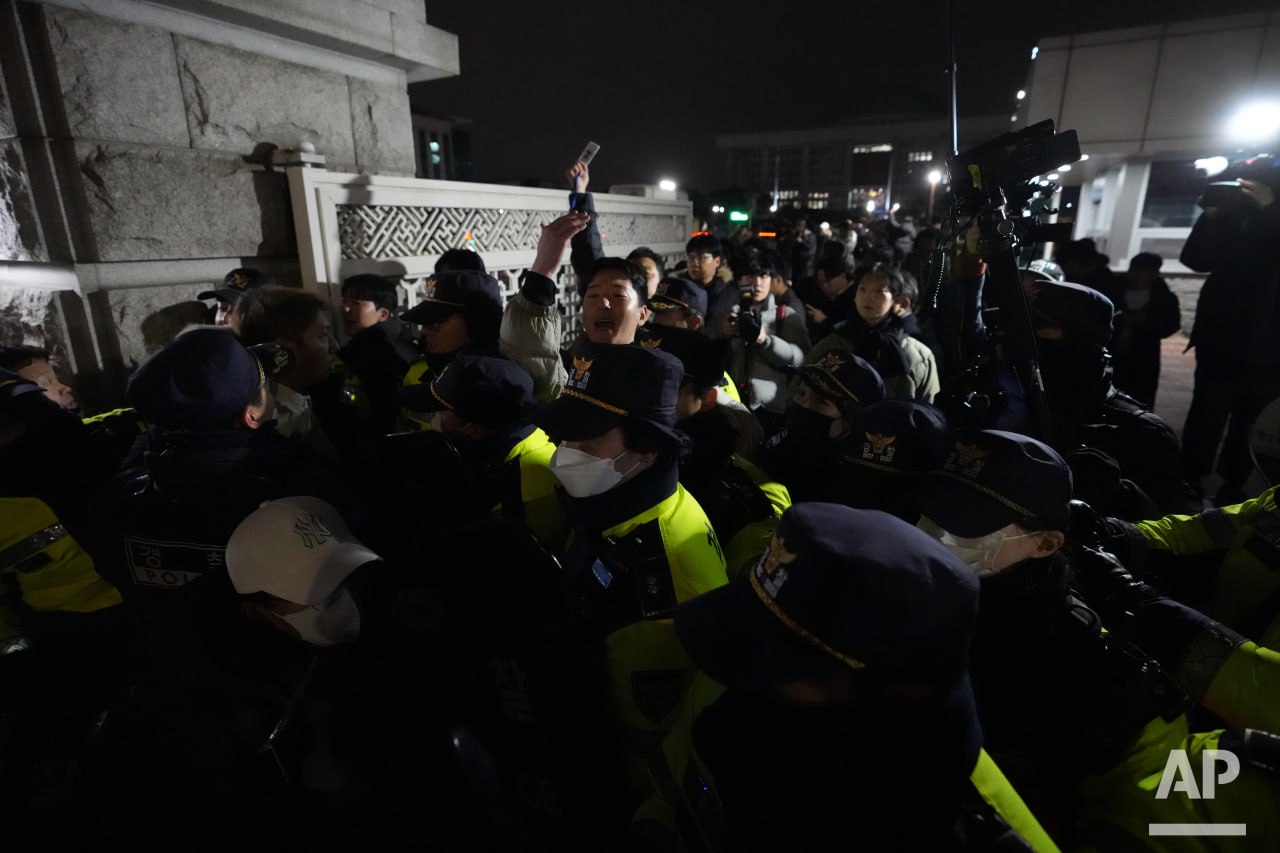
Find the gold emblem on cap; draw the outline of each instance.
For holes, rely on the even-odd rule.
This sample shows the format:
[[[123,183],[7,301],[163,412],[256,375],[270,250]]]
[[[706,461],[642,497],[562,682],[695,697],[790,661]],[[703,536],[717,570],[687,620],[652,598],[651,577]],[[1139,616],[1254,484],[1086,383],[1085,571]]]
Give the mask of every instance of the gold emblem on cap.
[[[984,449],[976,445],[957,442],[953,452],[957,460],[961,465],[970,466],[974,463],[988,456],[992,451]]]
[[[652,349],[656,349],[661,347],[662,339],[660,338],[651,338],[649,339],[645,339],[640,341],[642,347]]]
[[[580,392],[586,390],[591,368],[595,360],[578,356],[574,356],[572,360],[572,368],[566,382],[566,387]]]
[[[877,454],[884,454],[885,450],[896,441],[896,435],[884,435],[870,432],[864,434],[872,450]]]
[[[822,357],[821,366],[824,370],[833,371],[837,368],[849,363],[834,352],[828,352]]]
[[[761,564],[764,574],[769,577],[773,576],[780,567],[794,562],[799,554],[786,550],[785,541],[775,533],[772,537]]]

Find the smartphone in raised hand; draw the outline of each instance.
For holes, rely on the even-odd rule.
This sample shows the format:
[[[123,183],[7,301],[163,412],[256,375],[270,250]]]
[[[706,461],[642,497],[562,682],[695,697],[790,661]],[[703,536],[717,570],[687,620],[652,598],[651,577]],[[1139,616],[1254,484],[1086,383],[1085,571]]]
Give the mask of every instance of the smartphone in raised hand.
[[[600,149],[599,145],[593,141],[589,141],[580,155],[575,162],[579,162],[588,167]],[[578,200],[578,181],[575,176],[574,181],[573,189],[570,196],[570,211],[577,210]]]

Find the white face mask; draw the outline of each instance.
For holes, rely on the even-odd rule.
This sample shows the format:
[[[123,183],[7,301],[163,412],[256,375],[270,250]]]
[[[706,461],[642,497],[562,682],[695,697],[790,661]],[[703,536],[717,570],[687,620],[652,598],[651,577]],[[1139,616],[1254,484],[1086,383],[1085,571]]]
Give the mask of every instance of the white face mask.
[[[952,534],[927,517],[922,515],[917,525],[921,529],[937,540],[974,571],[975,575],[980,578],[990,577],[998,573],[995,564],[998,553],[1005,542],[1039,535],[1035,532],[1011,536],[1000,530],[978,537],[963,537]]]
[[[640,464],[639,460],[625,472],[619,472],[613,463],[633,451],[625,450],[616,457],[601,458],[579,450],[559,445],[553,455],[548,466],[569,495],[578,499],[601,494],[615,487]]]
[[[335,600],[311,606],[295,613],[278,616],[297,631],[301,639],[315,646],[327,647],[352,642],[358,638],[360,630],[360,613],[355,600],[347,589],[342,589]]]

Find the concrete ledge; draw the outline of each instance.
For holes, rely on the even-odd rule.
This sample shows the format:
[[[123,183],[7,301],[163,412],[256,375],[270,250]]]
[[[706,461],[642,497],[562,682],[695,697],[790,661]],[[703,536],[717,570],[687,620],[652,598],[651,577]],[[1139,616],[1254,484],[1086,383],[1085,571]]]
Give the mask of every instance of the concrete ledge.
[[[249,0],[64,0],[42,0],[46,5],[70,8],[129,23],[138,24],[279,59],[373,81],[407,86],[406,74],[416,80],[452,76],[461,72],[457,36],[428,25],[409,0],[289,0],[280,3]]]

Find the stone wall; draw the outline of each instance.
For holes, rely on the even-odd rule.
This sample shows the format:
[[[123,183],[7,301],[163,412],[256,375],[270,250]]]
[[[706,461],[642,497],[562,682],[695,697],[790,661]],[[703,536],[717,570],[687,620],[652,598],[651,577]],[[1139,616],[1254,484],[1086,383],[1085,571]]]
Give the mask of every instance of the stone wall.
[[[235,266],[256,266],[283,283],[297,283],[297,248],[285,173],[271,166],[271,151],[311,143],[333,169],[370,174],[413,176],[415,166],[404,58],[388,56],[387,75],[353,76],[340,68],[291,61],[230,45],[225,33],[212,41],[139,22],[46,4],[0,0],[0,325],[0,344],[27,343],[53,348],[83,399],[96,407],[117,402],[126,375],[181,321],[201,312],[193,297]],[[439,32],[426,26],[422,0],[372,0],[358,4],[411,24],[401,31],[439,39]],[[240,0],[209,6],[234,10],[242,27],[256,3]],[[351,10],[339,0],[291,5],[314,12]],[[64,276],[59,287],[35,286],[34,277],[53,268]],[[256,4],[263,15],[279,16],[293,7]],[[340,46],[331,32],[320,32],[326,52]],[[285,21],[291,32],[302,32],[307,19]],[[370,65],[373,41],[355,61]]]

